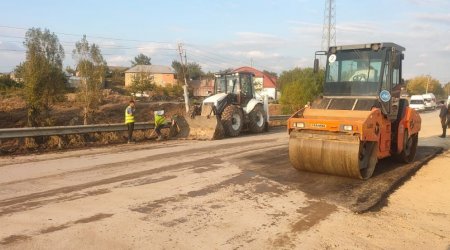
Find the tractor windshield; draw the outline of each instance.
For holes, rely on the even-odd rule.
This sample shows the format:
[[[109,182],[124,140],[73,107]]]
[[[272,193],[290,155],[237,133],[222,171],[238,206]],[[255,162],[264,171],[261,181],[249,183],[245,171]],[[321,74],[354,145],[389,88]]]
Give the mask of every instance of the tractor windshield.
[[[232,93],[237,94],[239,91],[239,76],[229,75],[222,75],[224,76],[216,77],[215,81],[215,85],[216,93],[228,93],[226,94]]]
[[[375,51],[368,49],[357,49],[353,50],[341,50],[328,56],[326,76],[326,80],[324,86],[324,96],[373,96],[378,94],[381,84],[382,72],[386,51],[382,49]]]

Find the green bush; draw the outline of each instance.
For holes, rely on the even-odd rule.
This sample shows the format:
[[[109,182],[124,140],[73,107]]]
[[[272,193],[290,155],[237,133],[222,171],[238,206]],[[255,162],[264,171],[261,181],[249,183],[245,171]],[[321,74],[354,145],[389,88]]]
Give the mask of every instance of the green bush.
[[[278,80],[279,85],[282,86],[280,102],[283,106],[282,112],[285,114],[290,114],[294,112],[303,107],[309,102],[311,102],[319,96],[323,91],[324,71],[322,70],[316,73],[314,73],[312,68],[307,68],[303,69],[299,68],[296,68],[291,70],[282,72]]]
[[[23,87],[23,85],[19,83],[18,83],[12,79],[11,78],[9,75],[1,75],[0,78],[0,90],[6,90],[12,88],[19,88]]]

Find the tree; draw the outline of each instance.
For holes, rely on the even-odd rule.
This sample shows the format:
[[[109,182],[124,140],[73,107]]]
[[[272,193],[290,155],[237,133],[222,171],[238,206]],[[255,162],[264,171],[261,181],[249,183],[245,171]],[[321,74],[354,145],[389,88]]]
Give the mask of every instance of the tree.
[[[215,79],[215,74],[213,72],[209,71],[203,76],[203,79],[211,80]]]
[[[58,37],[47,29],[43,31],[38,28],[31,28],[26,32],[24,44],[27,49],[26,54],[26,61],[18,67],[16,71],[23,80],[24,84],[24,93],[28,110],[28,126],[41,126],[49,123],[49,112],[52,104],[64,98],[65,84],[65,77],[62,68],[62,62],[64,58],[64,51],[62,46],[59,42]]]
[[[444,92],[444,97],[449,96],[450,96],[450,82],[447,82],[444,86],[443,88]]]
[[[177,75],[178,80],[183,83],[184,83],[184,74],[186,74],[187,81],[188,80],[197,80],[201,79],[201,77],[205,75],[201,67],[198,63],[194,62],[189,63],[188,62],[187,67],[183,65],[178,61],[174,60],[173,62],[172,60],[172,67],[175,71]]]
[[[16,66],[13,72],[14,72],[15,77],[16,81],[20,82],[23,81],[24,73],[25,68],[24,70],[25,63],[24,65],[24,63],[20,63],[20,64]]]
[[[142,53],[138,54],[132,61],[131,59],[131,66],[133,67],[137,65],[151,65],[151,58],[147,56]]]
[[[427,91],[427,84],[428,86],[428,93],[432,93],[436,95],[436,96],[443,97],[445,94],[441,84],[440,84],[438,80],[433,78],[429,76],[421,75],[423,76],[418,76],[408,80],[407,85],[407,90],[410,95],[421,95],[426,93]]]
[[[77,75],[76,74],[76,70],[72,68],[69,66],[67,66],[65,70],[67,70],[65,71],[73,76]]]
[[[278,83],[282,86],[282,92],[281,96],[280,101],[283,106],[284,112],[290,114],[303,107],[307,103],[312,101],[318,97],[323,91],[324,71],[322,70],[316,73],[314,73],[312,68],[307,68],[303,69],[299,68],[295,68],[295,69],[283,72],[278,79]]]
[[[144,72],[141,72],[134,75],[132,82],[129,88],[130,93],[139,94],[143,95],[144,93],[145,92],[154,90],[156,85],[154,83],[153,78],[149,74]]]
[[[173,60],[171,65],[172,67],[175,71],[177,76],[178,81],[180,84],[184,84],[184,78],[187,71],[186,67],[183,66],[179,61]],[[186,77],[187,79],[187,74]]]
[[[228,69],[221,70],[217,73],[221,74],[225,74],[233,72],[235,70],[232,68],[226,68]]]
[[[85,35],[83,38],[75,44],[75,48],[73,51],[73,57],[77,63],[76,69],[81,79],[81,85],[78,90],[83,109],[84,124],[87,125],[89,120],[102,100],[102,94],[101,90],[105,79],[107,69],[107,65],[102,55],[99,47],[94,42],[91,46],[87,40]]]
[[[203,75],[205,75],[205,74],[202,70],[201,66],[198,63],[194,62],[190,62],[192,63],[188,63],[187,68],[187,73],[189,77],[188,79],[193,80],[200,80]]]
[[[10,75],[6,74],[8,75],[0,75],[0,90],[6,90],[12,88],[18,88],[22,87],[22,85],[18,83],[12,79],[11,79]]]

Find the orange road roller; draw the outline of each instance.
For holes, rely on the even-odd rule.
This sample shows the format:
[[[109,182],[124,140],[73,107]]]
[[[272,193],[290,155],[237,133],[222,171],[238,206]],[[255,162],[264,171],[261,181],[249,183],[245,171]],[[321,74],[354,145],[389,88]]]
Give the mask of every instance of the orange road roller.
[[[323,96],[310,105],[294,113],[288,120],[289,144],[289,156],[292,166],[299,170],[364,179],[370,178],[379,159],[394,157],[399,160],[406,163],[413,161],[415,157],[418,143],[418,136],[421,126],[421,119],[418,113],[409,107],[409,102],[404,96],[405,84],[402,78],[402,61],[404,57],[405,48],[393,43],[373,43],[371,44],[351,45],[330,47],[328,51],[316,52],[316,58],[314,62],[314,71],[318,70],[318,55],[326,55],[325,81],[323,87]]]

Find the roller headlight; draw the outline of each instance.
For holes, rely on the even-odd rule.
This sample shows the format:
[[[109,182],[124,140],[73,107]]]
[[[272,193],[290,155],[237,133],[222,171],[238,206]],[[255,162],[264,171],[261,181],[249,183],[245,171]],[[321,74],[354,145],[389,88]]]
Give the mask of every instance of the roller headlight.
[[[351,125],[343,125],[343,130],[346,131],[353,131],[353,126]]]
[[[305,123],[301,122],[295,122],[297,123],[293,123],[293,126],[296,128],[304,128],[305,127]]]

